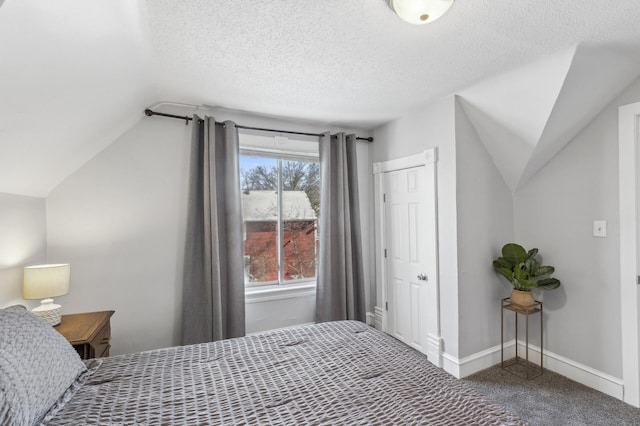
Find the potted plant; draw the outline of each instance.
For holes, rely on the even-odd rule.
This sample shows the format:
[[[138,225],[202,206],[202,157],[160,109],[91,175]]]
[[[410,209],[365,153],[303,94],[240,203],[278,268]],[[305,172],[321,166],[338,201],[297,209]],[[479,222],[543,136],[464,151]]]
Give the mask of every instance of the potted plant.
[[[520,245],[513,243],[507,243],[502,249],[502,256],[493,261],[493,268],[500,274],[509,280],[513,286],[511,297],[511,303],[521,306],[526,307],[533,305],[534,299],[531,290],[533,287],[544,289],[554,289],[559,287],[561,283],[558,279],[549,277],[555,271],[554,267],[546,265],[540,265],[536,258],[539,250],[536,248],[527,251]]]

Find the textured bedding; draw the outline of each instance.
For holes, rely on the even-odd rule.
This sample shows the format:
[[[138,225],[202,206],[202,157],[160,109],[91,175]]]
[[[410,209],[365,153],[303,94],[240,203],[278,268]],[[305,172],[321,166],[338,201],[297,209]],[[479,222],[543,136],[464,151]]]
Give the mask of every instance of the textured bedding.
[[[302,327],[224,341],[158,350],[89,361],[93,373],[73,397],[47,424],[54,425],[140,425],[144,424],[305,425],[371,424],[486,425],[522,425],[526,423],[428,362],[426,357],[389,336],[359,322],[342,321]]]
[[[62,335],[41,318],[28,311],[24,306],[11,306],[0,310],[0,426],[27,426],[39,423],[48,412],[55,412],[56,408],[64,403],[70,389],[78,387],[87,377],[87,368],[73,348]]]

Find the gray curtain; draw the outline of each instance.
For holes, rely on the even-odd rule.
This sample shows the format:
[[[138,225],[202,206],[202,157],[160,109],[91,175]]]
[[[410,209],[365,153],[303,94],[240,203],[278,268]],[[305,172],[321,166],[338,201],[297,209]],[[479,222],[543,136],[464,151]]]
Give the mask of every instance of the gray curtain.
[[[319,263],[317,277],[316,322],[320,322],[349,319],[362,321],[366,320],[362,257],[361,232],[359,214],[356,154],[356,135],[345,136],[343,132],[331,136],[328,132],[320,141],[321,187],[321,199],[319,228],[320,238]]]
[[[245,328],[242,218],[239,169],[239,148],[236,124],[228,121],[218,125],[212,117],[200,118],[194,115],[190,165],[190,181],[184,268],[182,342],[186,344],[206,342],[245,335]]]

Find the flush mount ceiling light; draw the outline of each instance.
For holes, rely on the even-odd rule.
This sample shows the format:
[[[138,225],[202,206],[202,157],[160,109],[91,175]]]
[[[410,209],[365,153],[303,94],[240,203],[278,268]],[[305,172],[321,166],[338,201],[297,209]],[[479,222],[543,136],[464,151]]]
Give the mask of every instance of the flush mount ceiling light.
[[[384,0],[390,9],[396,13],[399,17],[410,24],[419,25],[432,22],[441,17],[451,6],[454,0]]]

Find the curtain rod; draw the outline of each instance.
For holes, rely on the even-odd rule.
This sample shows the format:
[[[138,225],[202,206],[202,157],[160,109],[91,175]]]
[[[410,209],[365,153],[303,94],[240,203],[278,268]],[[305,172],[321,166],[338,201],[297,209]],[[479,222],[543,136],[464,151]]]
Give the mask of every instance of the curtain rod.
[[[248,126],[236,125],[237,129],[255,130],[269,132],[282,133],[298,135],[321,137],[324,137],[324,134],[320,133],[311,133],[291,131],[274,129],[254,127]],[[144,110],[145,115],[150,117],[155,115],[165,117],[178,119],[185,120],[185,124],[188,124],[188,122],[193,120],[193,118],[188,116],[182,116],[171,114],[156,112],[148,108]],[[356,137],[356,140],[361,140],[371,142],[373,142],[373,137]],[[223,123],[215,122],[218,124],[222,124]]]

